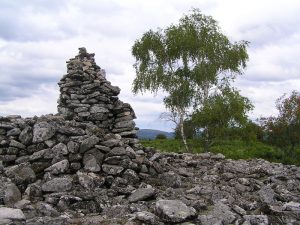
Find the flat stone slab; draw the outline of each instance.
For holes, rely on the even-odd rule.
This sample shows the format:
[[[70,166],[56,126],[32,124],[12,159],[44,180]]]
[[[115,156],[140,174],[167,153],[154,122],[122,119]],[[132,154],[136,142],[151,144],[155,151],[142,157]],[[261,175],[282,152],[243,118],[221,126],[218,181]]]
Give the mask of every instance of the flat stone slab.
[[[129,202],[133,202],[142,201],[150,198],[155,196],[156,192],[154,188],[140,188],[136,190],[129,196],[129,199],[128,197]]]
[[[166,222],[178,223],[183,222],[192,217],[196,216],[196,211],[193,207],[189,207],[181,201],[177,200],[160,200],[156,202],[156,212],[160,218],[161,218]]]
[[[62,178],[55,178],[47,182],[42,185],[42,190],[45,192],[62,192],[67,191],[72,189],[72,178],[70,177],[64,177]]]
[[[114,165],[104,164],[102,166],[102,170],[106,173],[110,175],[116,175],[121,173],[124,169],[123,167]]]
[[[24,213],[23,214],[22,210],[18,209],[4,207],[0,207],[0,220],[24,220],[26,219]]]

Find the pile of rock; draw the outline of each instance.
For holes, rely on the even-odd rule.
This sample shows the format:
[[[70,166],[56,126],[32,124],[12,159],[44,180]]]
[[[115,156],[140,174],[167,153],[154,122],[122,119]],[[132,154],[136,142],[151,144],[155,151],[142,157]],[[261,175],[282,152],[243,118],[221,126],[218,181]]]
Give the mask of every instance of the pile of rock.
[[[105,79],[105,71],[95,64],[94,54],[88,54],[85,48],[79,48],[79,54],[67,62],[67,74],[63,76],[60,82],[58,83],[60,88],[60,97],[58,101],[58,110],[59,114],[64,116],[67,120],[74,120],[80,122],[91,122],[99,128],[102,128],[104,133],[111,132],[115,134],[119,134],[123,139],[126,139],[127,143],[133,144],[137,143],[136,135],[137,129],[133,120],[136,118],[135,114],[130,105],[119,100],[117,96],[120,92],[119,88],[115,86],[112,86],[110,82]]]
[[[52,215],[58,215],[57,208],[62,212],[71,209],[75,212],[96,213],[102,210],[101,204],[107,204],[99,198],[110,189],[111,195],[129,194],[137,188],[142,181],[163,171],[161,162],[154,156],[154,150],[129,145],[117,134],[109,133],[105,134],[94,124],[66,120],[60,116],[47,115],[46,116],[23,119],[19,116],[0,117],[0,201],[0,205],[13,206],[20,204],[27,218],[38,216],[38,211],[26,208],[34,202],[48,210],[56,212]]]

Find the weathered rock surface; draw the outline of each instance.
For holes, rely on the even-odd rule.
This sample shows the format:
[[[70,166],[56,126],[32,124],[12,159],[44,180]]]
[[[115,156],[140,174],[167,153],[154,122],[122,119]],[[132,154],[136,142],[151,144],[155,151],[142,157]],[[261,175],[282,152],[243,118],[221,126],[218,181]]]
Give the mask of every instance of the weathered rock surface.
[[[233,224],[238,225],[271,224],[300,224],[300,167],[269,162],[260,159],[246,160],[235,160],[225,159],[223,155],[209,153],[193,154],[160,153],[151,148],[146,148],[140,145],[136,138],[136,129],[133,120],[136,116],[130,105],[118,100],[119,88],[113,86],[105,79],[105,72],[94,62],[94,56],[81,47],[79,55],[67,62],[68,73],[59,81],[60,95],[58,108],[59,114],[28,118],[17,116],[0,117],[0,224],[32,225],[43,224],[64,225],[71,224],[158,225],[168,224],[197,225]]]
[[[4,207],[0,207],[0,221],[5,219],[10,220],[25,220],[25,216],[21,210],[20,209],[16,209]]]
[[[156,210],[157,214],[161,217],[163,221],[168,222],[176,223],[183,222],[190,218],[194,217],[196,215],[196,211],[193,207],[189,207],[181,201],[177,200],[160,200],[156,202]]]

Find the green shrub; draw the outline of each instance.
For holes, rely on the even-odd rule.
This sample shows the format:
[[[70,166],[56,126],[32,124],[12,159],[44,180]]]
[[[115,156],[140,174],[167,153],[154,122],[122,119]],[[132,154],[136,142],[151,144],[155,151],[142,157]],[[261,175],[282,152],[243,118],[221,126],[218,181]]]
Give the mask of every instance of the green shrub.
[[[155,139],[157,140],[160,139],[167,139],[167,136],[163,134],[158,134]]]

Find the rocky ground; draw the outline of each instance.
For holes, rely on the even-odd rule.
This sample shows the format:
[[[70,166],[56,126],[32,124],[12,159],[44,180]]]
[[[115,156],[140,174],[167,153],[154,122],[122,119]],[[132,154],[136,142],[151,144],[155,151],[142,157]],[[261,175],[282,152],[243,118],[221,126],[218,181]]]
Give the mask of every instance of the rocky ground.
[[[295,166],[287,166],[258,159],[250,160],[236,160],[225,159],[222,154],[214,155],[209,153],[195,154],[156,153],[151,148],[145,148],[137,154],[147,154],[152,163],[157,162],[157,168],[161,173],[153,171],[153,175],[148,175],[144,177],[136,177],[130,174],[119,177],[109,176],[103,177],[95,173],[78,172],[72,176],[72,181],[63,180],[41,186],[35,181],[35,187],[30,189],[30,193],[24,192],[23,196],[18,196],[15,184],[10,181],[5,176],[1,176],[0,190],[2,199],[7,206],[0,208],[0,224],[83,224],[109,224],[113,225],[122,224],[130,225],[149,224],[155,225],[164,224],[201,224],[205,225],[224,224],[300,224],[300,168]],[[74,184],[72,190],[59,192],[62,188],[70,183]],[[56,189],[56,193],[44,193],[48,189]],[[21,173],[18,178],[22,179]]]

